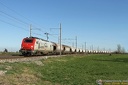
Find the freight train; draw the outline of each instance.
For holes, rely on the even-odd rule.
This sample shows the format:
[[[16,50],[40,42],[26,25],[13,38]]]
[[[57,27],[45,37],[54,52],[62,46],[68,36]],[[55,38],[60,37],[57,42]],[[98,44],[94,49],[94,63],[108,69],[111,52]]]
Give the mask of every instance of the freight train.
[[[60,47],[60,44],[53,42],[48,41],[40,38],[34,37],[27,37],[23,39],[22,42],[20,52],[23,53],[21,54],[25,56],[38,55],[42,55],[53,54],[51,55],[55,54],[59,54],[60,52],[60,50],[62,54],[70,54],[77,53],[75,52],[81,53],[85,52],[85,50],[79,49],[77,47],[77,49],[74,47],[69,46],[65,45],[61,45]],[[60,49],[61,46],[61,50]]]

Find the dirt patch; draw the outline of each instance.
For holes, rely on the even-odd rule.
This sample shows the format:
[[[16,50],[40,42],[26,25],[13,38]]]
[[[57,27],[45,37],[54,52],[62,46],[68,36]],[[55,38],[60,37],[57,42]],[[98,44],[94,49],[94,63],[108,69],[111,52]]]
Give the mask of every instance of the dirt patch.
[[[40,66],[44,66],[44,64],[40,61],[35,61],[34,63]]]
[[[0,76],[4,76],[7,71],[4,71],[0,70]]]

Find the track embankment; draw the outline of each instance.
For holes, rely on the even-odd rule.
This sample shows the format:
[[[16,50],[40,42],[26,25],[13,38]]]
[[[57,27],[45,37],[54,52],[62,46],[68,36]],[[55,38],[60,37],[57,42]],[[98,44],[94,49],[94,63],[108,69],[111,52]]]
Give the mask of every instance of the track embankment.
[[[18,62],[22,62],[33,61],[37,61],[42,59],[46,59],[50,57],[61,57],[59,55],[47,56],[32,56],[30,57],[18,56],[5,55],[1,56],[3,55],[0,55],[0,63],[4,63],[7,62],[11,63]]]

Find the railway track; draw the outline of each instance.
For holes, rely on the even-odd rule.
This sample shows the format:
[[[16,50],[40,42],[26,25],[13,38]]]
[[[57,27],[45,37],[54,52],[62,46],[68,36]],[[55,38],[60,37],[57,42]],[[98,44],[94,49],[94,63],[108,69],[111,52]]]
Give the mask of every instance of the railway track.
[[[59,57],[59,55],[54,55],[50,56],[52,55],[48,56],[34,56],[30,57],[18,56],[4,55],[0,55],[0,63],[4,63],[7,62],[11,63],[18,62],[22,62],[33,61],[37,61],[42,59],[46,59],[50,57]]]

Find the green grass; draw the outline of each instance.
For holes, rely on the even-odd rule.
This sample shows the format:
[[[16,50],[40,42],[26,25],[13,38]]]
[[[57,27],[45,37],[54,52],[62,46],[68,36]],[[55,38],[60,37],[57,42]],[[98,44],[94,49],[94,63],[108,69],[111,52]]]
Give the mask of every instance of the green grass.
[[[72,57],[68,56],[66,57],[48,60],[44,62],[48,64],[44,64],[46,65],[42,68],[42,71],[43,79],[50,81],[54,83],[55,82],[56,84],[56,82],[61,84],[78,85],[94,84],[98,79],[107,80],[128,80],[128,55],[111,55],[113,56],[105,55],[91,55],[87,56],[82,56]]]
[[[49,59],[39,61],[39,63],[42,62],[42,64],[41,65],[34,62],[16,63],[8,63],[0,64],[0,70],[7,70],[6,74],[0,78],[0,81],[4,80],[2,81],[4,82],[3,84],[16,85],[14,84],[22,85],[26,84],[31,85],[31,84],[40,85],[96,85],[96,80],[100,80],[98,79],[105,80],[128,80],[128,55],[126,54],[112,54],[112,56],[110,56],[107,54],[93,54],[91,55],[81,55],[69,56],[53,58],[47,58]],[[6,80],[5,78],[6,76]]]

